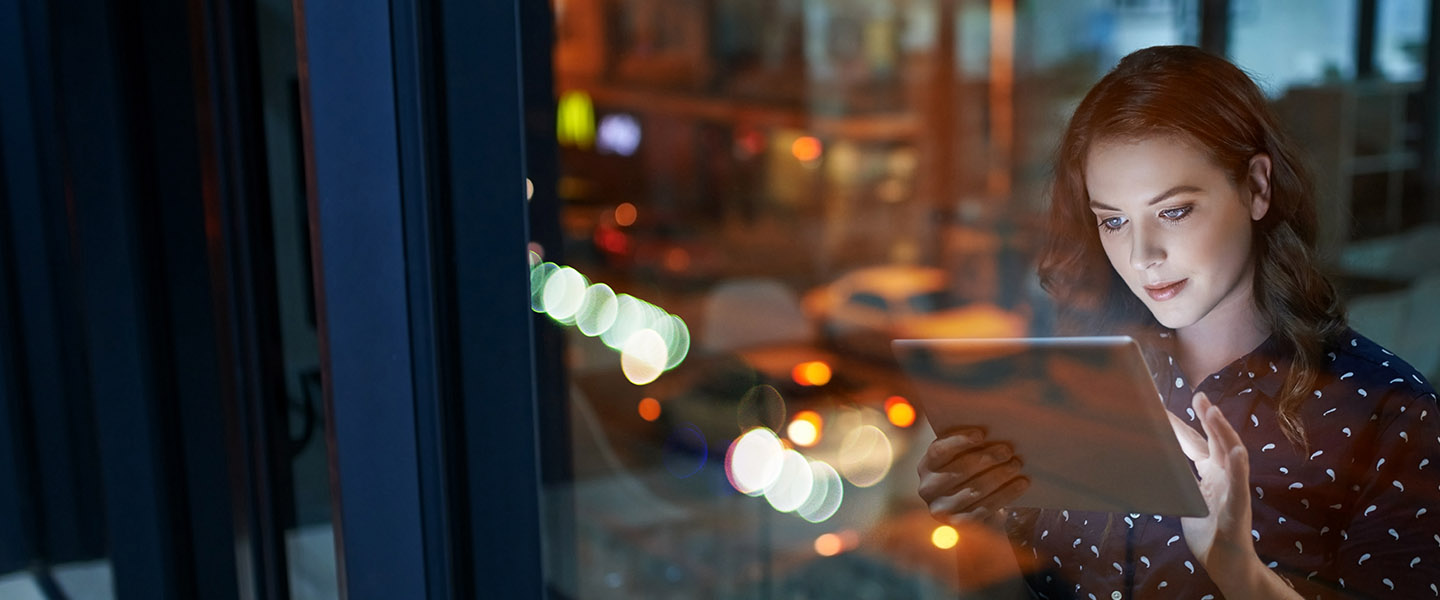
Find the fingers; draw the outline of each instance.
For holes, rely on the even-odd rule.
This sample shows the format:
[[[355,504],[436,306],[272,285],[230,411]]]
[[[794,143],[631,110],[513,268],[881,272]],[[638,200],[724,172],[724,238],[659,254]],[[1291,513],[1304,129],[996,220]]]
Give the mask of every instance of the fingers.
[[[1243,451],[1243,442],[1239,435],[1224,417],[1220,410],[1209,402],[1208,398],[1202,393],[1196,393],[1192,401],[1196,414],[1200,416],[1203,429],[1209,441],[1208,445],[1211,455],[1219,457],[1227,457],[1232,449],[1238,447]]]
[[[1021,476],[1008,481],[993,493],[976,502],[970,510],[958,514],[938,515],[935,516],[953,527],[965,522],[977,523],[995,528],[1003,528],[1007,514],[1004,508],[1013,502],[1031,486],[1029,478]]]
[[[1203,436],[1188,425],[1173,413],[1166,411],[1170,423],[1185,455],[1192,461],[1200,461],[1210,456],[1207,441]]]
[[[979,522],[990,522],[994,517],[996,510],[1009,504],[1018,498],[1030,485],[1029,479],[1020,475],[1023,464],[1019,459],[1011,459],[1002,464],[982,473],[950,493],[939,495],[928,499],[928,507],[933,517],[943,522],[954,524],[966,521]]]
[[[1206,395],[1197,393],[1193,400],[1193,405],[1198,415],[1201,415],[1202,426],[1207,436],[1210,455],[1216,457],[1221,462],[1232,489],[1244,490],[1248,488],[1249,473],[1248,453],[1239,435],[1224,417],[1222,412],[1208,401]],[[1249,497],[1243,493],[1236,496]]]
[[[918,467],[922,477],[928,472],[936,472],[940,471],[962,454],[972,450],[984,441],[984,431],[977,428],[963,428],[937,438],[927,450]]]
[[[1192,406],[1201,423],[1201,427],[1207,439],[1207,450],[1209,455],[1223,461],[1226,455],[1226,450],[1223,439],[1218,435],[1217,428],[1212,419],[1212,412],[1219,413],[1209,401],[1204,393],[1196,393],[1192,398]],[[1223,416],[1219,419],[1223,422]]]
[[[927,502],[944,495],[953,494],[962,487],[980,487],[977,482],[978,476],[1012,459],[1014,450],[1007,444],[997,443],[983,446],[973,445],[967,446],[963,452],[954,457],[948,462],[932,468],[922,465],[920,472],[921,478],[919,493]],[[936,461],[940,460],[939,456],[947,456],[951,454],[947,449],[934,450],[937,455]],[[989,488],[981,488],[988,492]]]

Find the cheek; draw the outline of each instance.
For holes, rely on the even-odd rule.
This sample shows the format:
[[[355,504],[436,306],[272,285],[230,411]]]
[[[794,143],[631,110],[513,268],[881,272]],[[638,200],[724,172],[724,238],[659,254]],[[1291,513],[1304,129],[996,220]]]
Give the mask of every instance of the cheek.
[[[1120,234],[1105,234],[1101,233],[1101,244],[1112,269],[1121,275],[1122,279],[1129,280],[1126,276],[1129,269],[1126,268],[1129,254],[1129,244]]]
[[[1208,262],[1217,267],[1226,267],[1245,262],[1251,253],[1250,222],[1236,219],[1230,222],[1214,223],[1188,240],[1189,254],[1199,260]]]

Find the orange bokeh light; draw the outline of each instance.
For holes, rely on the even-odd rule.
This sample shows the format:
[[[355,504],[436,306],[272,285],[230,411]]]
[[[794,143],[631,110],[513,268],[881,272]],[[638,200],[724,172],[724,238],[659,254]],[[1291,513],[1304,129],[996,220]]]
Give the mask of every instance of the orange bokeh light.
[[[884,407],[888,420],[894,425],[902,428],[911,426],[916,421],[916,412],[913,406],[904,398],[900,396],[892,396],[886,400]]]
[[[932,532],[931,539],[933,545],[941,549],[949,549],[954,547],[958,542],[960,537],[958,531],[952,527],[947,525],[941,525]]]
[[[803,162],[809,162],[820,158],[822,151],[822,144],[818,139],[812,136],[801,136],[792,143],[791,150],[793,155],[799,160]]]
[[[666,269],[672,272],[684,272],[690,265],[691,261],[689,252],[682,248],[672,248],[666,251],[663,261]]]
[[[819,555],[828,557],[838,555],[844,548],[844,542],[841,537],[833,533],[826,533],[817,537],[814,543],[815,550]]]
[[[787,430],[787,435],[796,445],[807,447],[812,446],[821,439],[823,428],[823,419],[817,412],[810,410],[804,410],[796,413]]]
[[[661,416],[661,406],[658,400],[652,397],[645,397],[639,402],[638,411],[642,419],[651,422],[655,421]]]
[[[614,211],[614,219],[617,225],[622,227],[626,227],[634,224],[638,216],[638,212],[635,206],[629,202],[624,202],[617,206]]]
[[[828,384],[832,377],[832,371],[829,365],[822,361],[808,361],[796,365],[792,370],[792,379],[801,386],[822,386]]]

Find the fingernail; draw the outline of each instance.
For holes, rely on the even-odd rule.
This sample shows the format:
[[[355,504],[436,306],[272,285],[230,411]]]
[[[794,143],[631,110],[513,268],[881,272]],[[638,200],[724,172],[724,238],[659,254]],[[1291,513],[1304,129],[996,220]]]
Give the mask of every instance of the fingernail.
[[[1005,460],[1011,457],[1013,453],[1013,451],[1008,445],[1002,444],[994,447],[990,452],[990,456],[997,461]]]

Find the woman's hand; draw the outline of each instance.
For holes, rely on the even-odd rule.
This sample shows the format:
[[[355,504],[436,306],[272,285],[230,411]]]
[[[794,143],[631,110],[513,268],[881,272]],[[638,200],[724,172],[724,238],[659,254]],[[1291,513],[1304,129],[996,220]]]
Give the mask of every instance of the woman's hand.
[[[918,467],[920,496],[925,500],[932,516],[942,522],[956,526],[977,523],[998,527],[1003,524],[1002,508],[1014,500],[1029,487],[1029,479],[1021,475],[1022,460],[1014,455],[1012,447],[1006,443],[985,443],[983,430],[976,428],[963,428],[938,437],[928,448]]]
[[[1192,405],[1208,440],[1202,452],[1193,438],[1177,431],[1182,437],[1182,448],[1195,464],[1200,480],[1200,489],[1209,509],[1209,515],[1201,518],[1182,518],[1182,526],[1186,541],[1193,554],[1213,573],[1225,572],[1222,566],[1234,565],[1255,555],[1250,529],[1252,521],[1249,488],[1249,465],[1247,452],[1238,434],[1224,418],[1220,410],[1212,405],[1202,392],[1193,396]],[[1194,431],[1187,426],[1184,431],[1193,437]]]
[[[985,443],[983,429],[967,427],[942,435],[931,444],[917,467],[920,478],[919,491],[934,518],[956,528],[961,534],[961,543],[955,547],[961,598],[1014,599],[1031,597],[1021,581],[1021,568],[1003,528],[1005,517],[1002,509],[1029,487],[1029,479],[1020,474],[1022,463],[1008,443]]]
[[[1181,518],[1186,545],[1210,574],[1221,576],[1214,580],[1227,598],[1301,598],[1293,589],[1262,563],[1256,553],[1250,531],[1252,526],[1248,453],[1238,434],[1225,419],[1220,410],[1211,404],[1203,393],[1196,393],[1192,400],[1192,406],[1201,423],[1206,440],[1172,414],[1171,421],[1185,453],[1195,464],[1200,480],[1200,489],[1209,510],[1207,517]]]

